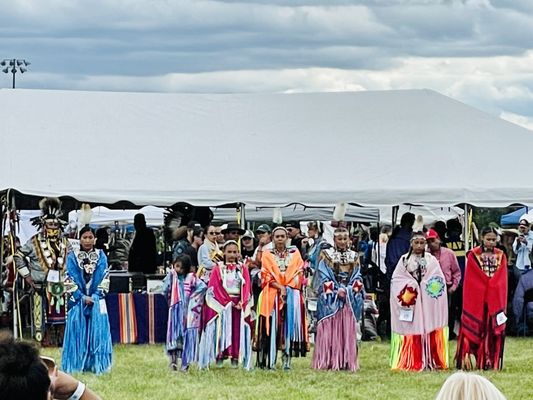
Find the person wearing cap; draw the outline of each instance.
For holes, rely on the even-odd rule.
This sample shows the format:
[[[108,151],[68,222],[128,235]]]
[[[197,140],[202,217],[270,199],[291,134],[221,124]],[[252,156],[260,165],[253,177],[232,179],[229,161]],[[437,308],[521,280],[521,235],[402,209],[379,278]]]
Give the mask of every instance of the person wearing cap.
[[[454,329],[456,320],[459,322],[458,318],[460,317],[453,306],[451,300],[461,281],[461,270],[460,270],[457,258],[454,252],[446,247],[442,247],[442,243],[439,234],[433,229],[429,229],[426,238],[429,251],[438,261],[445,278],[448,295],[449,333],[450,339],[455,338]]]
[[[198,365],[200,369],[208,368],[210,364],[216,361],[217,365],[221,366],[224,359],[231,358],[232,367],[237,367],[240,360],[244,369],[249,370],[252,364],[251,327],[250,318],[251,308],[253,301],[251,297],[251,284],[248,267],[239,261],[239,249],[237,241],[229,240],[224,245],[224,261],[216,264],[212,271],[208,285],[203,313],[205,327],[200,340]]]
[[[306,237],[302,235],[299,222],[288,222],[284,225],[288,233],[288,236],[290,240],[291,245],[296,247],[300,252],[303,256],[302,247],[302,242],[305,238]]]
[[[519,234],[515,239],[512,246],[513,251],[516,255],[515,265],[513,269],[515,279],[518,283],[521,275],[531,269],[530,255],[533,247],[533,232],[530,231],[530,223],[525,219],[521,219],[518,226]]]
[[[224,234],[224,237],[225,241],[232,240],[239,242],[240,237],[246,232],[245,230],[241,228],[239,224],[235,222],[229,222],[225,228],[220,231]]]
[[[261,272],[262,288],[257,307],[259,318],[256,328],[257,348],[258,354],[257,363],[260,368],[275,369],[278,348],[282,350],[283,367],[286,371],[291,368],[291,357],[306,356],[308,342],[305,303],[302,291],[304,283],[304,262],[297,248],[293,246],[287,246],[287,231],[284,227],[278,226],[272,232],[274,244],[272,250],[264,250],[261,260]]]
[[[436,258],[426,251],[426,240],[423,232],[414,232],[411,239],[409,251],[401,257],[392,275],[390,292],[391,324],[391,370],[399,370],[416,371],[446,369],[449,367],[448,354],[448,308],[446,282],[442,271]]]
[[[256,247],[255,244],[255,238],[254,233],[250,230],[246,230],[244,234],[242,235],[241,240],[241,255],[243,259],[249,258],[252,259],[255,252]]]
[[[266,224],[262,224],[256,229],[256,233],[259,240],[258,245],[253,256],[253,262],[260,267],[261,263],[261,259],[262,255],[265,250],[271,250],[273,247],[271,234],[271,230],[270,226]]]

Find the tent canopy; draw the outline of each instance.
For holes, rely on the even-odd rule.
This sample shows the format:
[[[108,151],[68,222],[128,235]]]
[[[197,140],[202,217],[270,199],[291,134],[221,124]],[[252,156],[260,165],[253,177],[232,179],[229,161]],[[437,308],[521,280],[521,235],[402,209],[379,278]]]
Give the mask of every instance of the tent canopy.
[[[512,212],[502,215],[500,219],[500,225],[502,226],[513,225],[517,225],[522,218],[527,214],[530,209],[531,211],[531,207],[523,207],[521,208],[516,210]]]
[[[533,203],[533,185],[516,172],[516,147],[501,144],[518,142],[522,148],[533,148],[532,132],[429,90],[294,94],[197,94],[129,93],[3,89],[0,93],[2,130],[0,145],[4,153],[0,160],[0,190],[13,188],[25,194],[38,195],[72,196],[79,201],[108,204],[126,200],[136,205],[166,206],[182,201],[201,206],[214,206],[241,201],[250,206],[280,206],[299,202],[309,206],[330,207],[341,201],[368,206],[388,206],[406,203],[445,206],[467,203],[479,206],[506,206],[512,203]]]

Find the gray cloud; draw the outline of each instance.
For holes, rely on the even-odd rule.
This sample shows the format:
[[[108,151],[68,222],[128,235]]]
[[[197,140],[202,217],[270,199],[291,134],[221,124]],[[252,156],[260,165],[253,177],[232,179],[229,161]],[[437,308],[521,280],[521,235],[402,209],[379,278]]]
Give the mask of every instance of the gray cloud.
[[[53,0],[46,2],[26,0],[4,3],[0,15],[0,57],[22,57],[32,61],[30,72],[18,78],[22,87],[105,90],[230,92],[352,90],[429,87],[450,95],[493,113],[518,120],[532,117],[532,71],[533,3],[505,0],[369,0],[365,1],[323,0],[224,1],[162,0]],[[0,84],[9,85],[9,77],[1,76]]]

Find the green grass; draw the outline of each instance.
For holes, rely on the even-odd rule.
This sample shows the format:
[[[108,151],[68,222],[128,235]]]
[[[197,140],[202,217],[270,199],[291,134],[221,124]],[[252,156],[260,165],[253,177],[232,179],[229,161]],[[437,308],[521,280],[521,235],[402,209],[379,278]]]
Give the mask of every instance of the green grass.
[[[357,373],[313,371],[310,367],[310,357],[295,360],[291,372],[254,370],[249,372],[231,369],[228,364],[220,369],[214,368],[209,371],[170,372],[162,346],[144,346],[124,345],[114,346],[114,365],[111,373],[98,377],[92,374],[81,374],[77,376],[105,399],[198,399],[242,399],[265,400],[290,399],[381,399],[392,400],[433,399],[444,381],[453,371],[413,373],[390,371],[388,364],[389,344],[365,342],[360,347],[360,369]],[[528,339],[507,338],[503,372],[480,372],[487,377],[511,400],[533,399],[533,341]],[[59,360],[60,350],[47,348],[42,352]],[[455,341],[450,346],[451,355],[455,350]]]

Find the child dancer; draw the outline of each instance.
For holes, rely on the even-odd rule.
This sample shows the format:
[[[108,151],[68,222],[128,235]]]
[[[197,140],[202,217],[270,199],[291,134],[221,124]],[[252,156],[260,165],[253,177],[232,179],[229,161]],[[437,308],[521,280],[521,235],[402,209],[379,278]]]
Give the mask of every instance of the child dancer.
[[[166,350],[170,360],[170,368],[177,371],[178,365],[178,358],[181,358],[181,368],[186,371],[190,363],[197,361],[198,333],[200,323],[199,319],[200,313],[195,309],[200,309],[203,302],[203,294],[205,293],[206,285],[196,277],[195,273],[191,271],[191,258],[187,255],[179,255],[174,259],[173,267],[169,272],[164,281],[164,292],[169,304],[169,309],[167,327],[167,331]],[[197,318],[193,318],[196,314]]]
[[[251,294],[251,285],[248,267],[238,261],[239,251],[237,242],[230,240],[223,245],[225,262],[220,262],[213,268],[210,278],[206,295],[204,311],[204,321],[205,327],[201,338],[199,354],[199,368],[207,368],[215,360],[220,367],[224,359],[231,358],[232,366],[237,367],[240,362],[246,370],[251,368],[251,337],[250,314],[253,301]]]

